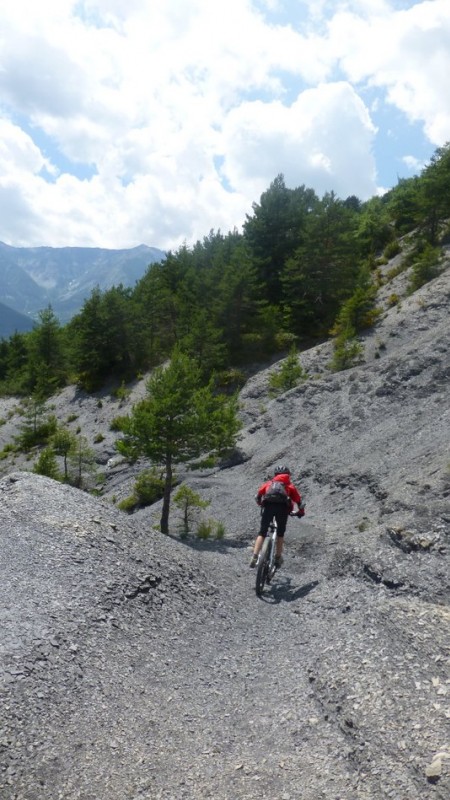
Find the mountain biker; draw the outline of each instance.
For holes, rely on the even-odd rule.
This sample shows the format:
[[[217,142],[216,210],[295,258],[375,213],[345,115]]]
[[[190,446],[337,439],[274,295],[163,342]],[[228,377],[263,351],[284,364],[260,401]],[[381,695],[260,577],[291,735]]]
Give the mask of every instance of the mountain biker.
[[[275,567],[280,567],[283,561],[282,554],[284,539],[288,516],[292,513],[296,504],[298,509],[295,515],[300,517],[304,516],[304,508],[299,491],[291,481],[291,473],[289,468],[285,466],[276,466],[273,477],[260,486],[255,499],[258,505],[262,507],[261,523],[259,532],[254,544],[253,553],[250,564],[251,568],[255,567],[271,521],[274,517],[278,525],[275,560]],[[280,491],[280,498],[272,495],[272,483],[281,482],[285,491]]]

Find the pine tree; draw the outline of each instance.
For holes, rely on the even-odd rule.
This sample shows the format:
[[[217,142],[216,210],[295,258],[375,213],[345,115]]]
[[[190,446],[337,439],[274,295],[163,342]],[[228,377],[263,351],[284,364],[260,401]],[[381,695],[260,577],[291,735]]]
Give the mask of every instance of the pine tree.
[[[123,439],[116,444],[120,453],[133,458],[143,455],[164,468],[165,480],[161,525],[161,532],[168,533],[169,511],[175,464],[195,459],[206,453],[219,454],[234,445],[240,425],[237,416],[237,400],[214,394],[212,384],[205,386],[201,384],[201,372],[196,362],[176,348],[168,366],[156,369],[147,384],[147,397],[133,407],[132,413],[122,423]]]
[[[62,426],[58,426],[55,432],[51,438],[51,444],[55,453],[63,458],[64,475],[64,479],[66,482],[69,480],[68,461],[70,454],[76,451],[78,442],[76,435],[66,428]]]
[[[89,445],[86,437],[80,434],[77,437],[73,447],[69,452],[69,459],[71,467],[71,483],[78,488],[82,488],[86,481],[86,475],[92,475],[95,471],[95,454],[93,450]]]

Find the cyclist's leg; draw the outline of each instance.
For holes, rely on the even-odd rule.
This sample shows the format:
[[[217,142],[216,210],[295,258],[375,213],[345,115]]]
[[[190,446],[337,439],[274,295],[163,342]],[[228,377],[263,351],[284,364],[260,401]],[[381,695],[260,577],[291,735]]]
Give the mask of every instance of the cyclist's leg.
[[[268,529],[274,515],[273,504],[270,506],[264,506],[262,511],[260,529],[254,544],[252,561],[253,561],[253,557],[258,556],[261,550],[264,540],[267,535]]]
[[[284,542],[284,536],[286,528],[289,511],[289,509],[283,506],[279,506],[276,511],[275,516],[277,523],[276,557],[277,560],[281,562]]]
[[[258,535],[254,543],[253,551],[250,563],[250,567],[255,567],[257,563],[259,554],[262,548],[264,541],[265,537]]]

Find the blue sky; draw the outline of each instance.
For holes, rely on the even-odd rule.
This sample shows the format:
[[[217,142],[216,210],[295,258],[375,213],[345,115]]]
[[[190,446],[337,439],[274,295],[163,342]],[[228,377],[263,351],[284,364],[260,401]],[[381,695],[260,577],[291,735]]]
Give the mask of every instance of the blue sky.
[[[121,0],[0,0],[0,240],[14,246],[93,246],[122,248],[145,244],[166,249],[203,238],[211,230],[240,228],[252,206],[280,172],[290,188],[304,184],[321,195],[332,190],[342,198],[355,194],[363,201],[395,185],[399,178],[418,174],[437,148],[450,140],[450,0],[391,0]]]

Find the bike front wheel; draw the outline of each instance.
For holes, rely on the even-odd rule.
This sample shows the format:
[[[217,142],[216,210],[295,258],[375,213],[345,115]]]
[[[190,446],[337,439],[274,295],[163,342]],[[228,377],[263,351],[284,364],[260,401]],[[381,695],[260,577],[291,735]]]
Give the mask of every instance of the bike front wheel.
[[[271,547],[271,540],[267,537],[264,542],[261,550],[257,568],[255,589],[257,596],[261,596],[265,583],[268,582],[269,576],[269,567]]]

